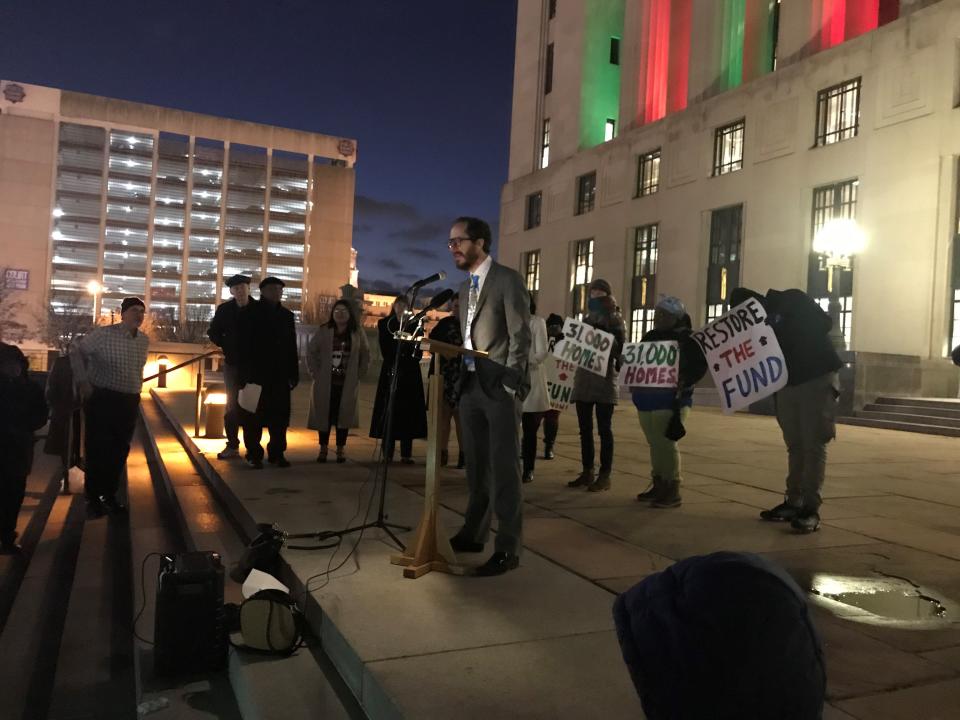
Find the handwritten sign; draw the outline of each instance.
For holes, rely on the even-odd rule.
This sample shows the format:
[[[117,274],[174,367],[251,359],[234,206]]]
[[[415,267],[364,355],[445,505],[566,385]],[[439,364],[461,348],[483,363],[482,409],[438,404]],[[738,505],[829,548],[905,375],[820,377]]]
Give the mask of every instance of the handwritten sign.
[[[752,298],[729,310],[716,320],[692,335],[703,351],[720,396],[721,407],[725,413],[731,413],[744,408],[775,393],[787,384],[787,371],[783,354],[772,328],[767,325],[765,310],[756,299]]]
[[[546,360],[544,367],[546,371],[549,400],[551,409],[561,411],[565,410],[571,403],[574,381],[577,368],[575,364],[552,357]]]
[[[622,386],[670,389],[677,389],[679,381],[679,347],[677,341],[649,341],[636,343],[628,343],[623,346],[623,362],[619,375],[619,382]]]
[[[577,320],[567,317],[564,324],[563,337],[556,345],[553,354],[558,358],[601,376],[606,376],[610,356],[614,342],[614,335]]]

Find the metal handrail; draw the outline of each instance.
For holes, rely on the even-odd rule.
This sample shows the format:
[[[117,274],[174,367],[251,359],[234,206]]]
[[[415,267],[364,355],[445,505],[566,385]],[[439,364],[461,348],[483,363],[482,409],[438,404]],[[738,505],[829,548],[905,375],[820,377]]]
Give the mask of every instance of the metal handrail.
[[[204,354],[191,358],[175,366],[158,371],[156,374],[143,378],[142,382],[147,382],[159,378],[162,374],[170,373],[198,361],[218,355],[222,356],[223,354],[221,350],[214,350]]]

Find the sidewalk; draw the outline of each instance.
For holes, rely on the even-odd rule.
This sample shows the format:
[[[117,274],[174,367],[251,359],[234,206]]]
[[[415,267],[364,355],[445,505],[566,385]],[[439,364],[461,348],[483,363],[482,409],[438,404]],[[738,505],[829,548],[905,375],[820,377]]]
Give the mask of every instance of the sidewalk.
[[[830,448],[822,531],[805,537],[758,520],[758,510],[780,502],[786,454],[774,419],[754,416],[725,417],[710,408],[692,412],[684,441],[684,506],[655,512],[632,499],[646,486],[649,470],[646,446],[631,407],[623,403],[615,415],[616,454],[611,492],[589,493],[564,487],[580,468],[576,420],[571,411],[562,418],[556,461],[538,461],[534,483],[525,487],[525,546],[521,569],[495,579],[459,578],[433,573],[417,581],[402,580],[400,569],[388,564],[389,546],[365,534],[356,556],[328,580],[321,578],[309,585],[324,612],[324,643],[340,638],[356,661],[340,667],[366,706],[390,708],[409,717],[444,717],[441,707],[460,717],[581,717],[579,713],[636,718],[640,708],[619,657],[610,614],[614,594],[680,558],[721,549],[758,551],[780,563],[806,588],[819,576],[902,577],[927,589],[947,608],[946,619],[928,623],[932,629],[911,629],[899,622],[854,622],[818,604],[813,611],[826,646],[831,707],[826,718],[947,718],[960,704],[960,494],[960,475],[956,468],[960,440],[843,425]],[[362,428],[348,443],[348,464],[315,465],[316,437],[306,429],[289,432],[291,469],[257,471],[212,459],[223,441],[196,441],[257,521],[279,522],[289,533],[343,527],[368,496],[361,494],[375,447]],[[413,525],[419,516],[423,444],[416,443],[417,466],[390,466],[391,487],[387,503],[394,521]],[[455,532],[467,497],[462,472],[447,470],[443,480],[444,525]],[[351,538],[331,563],[330,551],[284,553],[302,579],[336,566],[354,543]],[[294,425],[305,422],[308,387],[294,393]],[[165,395],[184,421],[190,416],[190,398]],[[363,386],[361,416],[367,426],[374,388]]]

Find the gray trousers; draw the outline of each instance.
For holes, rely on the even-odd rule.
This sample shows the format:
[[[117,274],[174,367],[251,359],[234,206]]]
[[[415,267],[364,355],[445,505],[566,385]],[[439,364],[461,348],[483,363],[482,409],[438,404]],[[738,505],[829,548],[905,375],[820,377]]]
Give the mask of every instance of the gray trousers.
[[[824,481],[827,442],[835,438],[839,390],[838,373],[828,373],[798,385],[785,387],[776,394],[777,417],[788,452],[788,473],[786,481],[786,502],[791,505],[816,510],[822,503],[821,493]]]
[[[463,527],[457,534],[463,539],[474,542],[487,542],[492,514],[497,514],[498,530],[495,542],[495,551],[519,554],[521,548],[522,526],[522,500],[519,431],[522,404],[503,389],[494,397],[487,396],[473,372],[466,372],[459,407],[468,485],[470,494]]]

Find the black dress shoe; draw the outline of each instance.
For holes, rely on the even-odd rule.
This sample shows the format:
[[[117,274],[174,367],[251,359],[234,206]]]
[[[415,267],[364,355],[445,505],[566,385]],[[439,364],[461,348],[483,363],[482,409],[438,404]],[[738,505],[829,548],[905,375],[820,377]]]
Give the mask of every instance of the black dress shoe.
[[[276,467],[281,468],[287,468],[291,466],[291,463],[283,456],[273,461],[271,461]]]
[[[466,540],[457,536],[455,536],[450,539],[450,543],[453,550],[458,553],[477,553],[482,552],[484,548],[484,544],[482,543]]]
[[[101,497],[100,502],[109,514],[114,515],[124,514],[127,510],[127,506],[111,497]]]
[[[258,459],[248,458],[247,461],[251,468],[259,470],[264,468],[262,459]]]
[[[486,577],[500,575],[519,567],[519,558],[515,553],[495,552],[486,563],[476,568],[474,572],[475,576],[482,576]]]
[[[101,499],[97,498],[87,498],[87,516],[93,518],[98,518],[106,515],[108,511]]]
[[[21,554],[22,550],[21,546],[13,541],[9,543],[4,543],[0,544],[0,555],[17,555]]]

